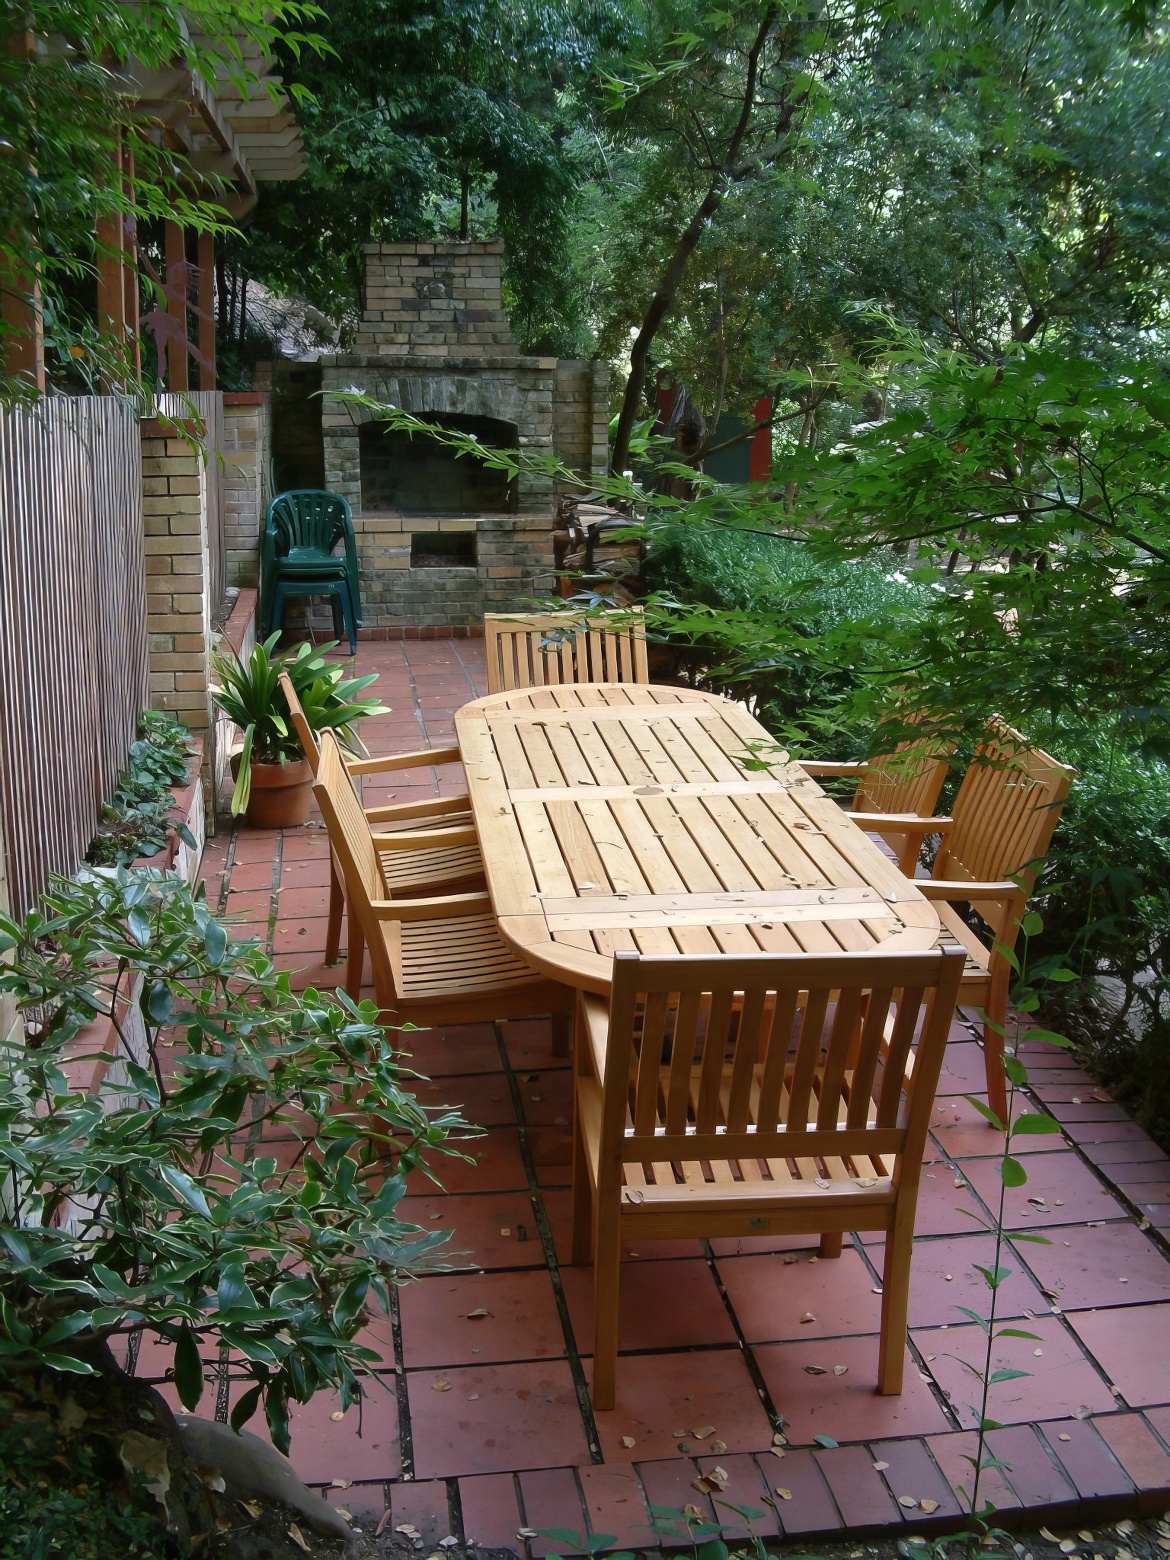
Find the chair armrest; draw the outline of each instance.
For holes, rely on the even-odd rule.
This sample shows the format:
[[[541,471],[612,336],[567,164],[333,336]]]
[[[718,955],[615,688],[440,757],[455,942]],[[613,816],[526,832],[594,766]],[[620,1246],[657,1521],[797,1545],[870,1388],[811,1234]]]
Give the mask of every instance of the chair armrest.
[[[604,1084],[609,1022],[608,1005],[604,999],[584,991],[580,996],[579,1008],[581,1031],[588,1045],[594,1075],[599,1084]]]
[[[915,814],[877,814],[854,812],[849,814],[850,820],[861,828],[877,833],[888,832],[902,834],[946,834],[953,828],[953,819],[949,817],[925,817]]]
[[[456,746],[446,748],[426,749],[367,758],[346,758],[347,769],[351,775],[363,775],[403,769],[426,767],[461,761],[461,752]]]
[[[431,797],[421,801],[389,804],[365,809],[366,818],[371,824],[425,817],[440,817],[444,814],[470,811],[470,799],[466,793],[448,797]]]
[[[995,882],[965,882],[957,880],[915,879],[913,884],[926,898],[931,900],[971,902],[1000,899],[1021,893],[1020,885],[1010,880]]]
[[[869,772],[870,765],[863,761],[811,761],[797,760],[798,767],[811,777],[860,777]]]
[[[373,834],[373,844],[378,852],[388,851],[455,847],[479,844],[475,827],[470,825],[435,829],[403,830],[388,834]]]
[[[388,901],[384,900],[370,901],[370,908],[379,920],[392,921],[438,920],[460,916],[492,913],[491,897],[485,892],[479,892],[422,899]]]

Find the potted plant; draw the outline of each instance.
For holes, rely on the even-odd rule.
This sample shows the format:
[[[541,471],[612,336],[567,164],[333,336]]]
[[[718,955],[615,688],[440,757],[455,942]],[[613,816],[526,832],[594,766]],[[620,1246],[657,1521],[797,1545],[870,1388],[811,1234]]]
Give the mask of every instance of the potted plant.
[[[281,654],[274,654],[279,632],[259,644],[245,660],[230,647],[217,649],[211,664],[219,685],[212,688],[214,703],[244,731],[231,807],[233,815],[245,813],[251,826],[269,828],[298,826],[307,822],[313,776],[292,723],[278,680],[281,670],[288,673],[314,731],[332,729],[345,746],[361,749],[353,724],[366,715],[385,712],[386,707],[373,698],[355,697],[376,680],[376,674],[346,679],[343,668],[323,658],[334,642],[315,647],[305,642]]]

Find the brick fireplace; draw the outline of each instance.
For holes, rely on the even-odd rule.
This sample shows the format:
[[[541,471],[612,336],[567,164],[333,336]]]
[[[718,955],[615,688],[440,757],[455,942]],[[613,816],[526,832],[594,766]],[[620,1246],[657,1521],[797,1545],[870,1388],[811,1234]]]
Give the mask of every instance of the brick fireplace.
[[[527,598],[553,591],[553,485],[547,478],[521,475],[514,483],[432,440],[389,431],[373,412],[346,404],[335,392],[355,388],[446,427],[473,433],[485,444],[556,455],[586,484],[606,469],[609,371],[606,364],[521,355],[513,338],[500,300],[502,244],[496,243],[367,244],[365,306],[352,353],[322,358],[325,486],[350,500],[359,552],[364,623],[373,629],[477,627],[485,611],[520,609]]]

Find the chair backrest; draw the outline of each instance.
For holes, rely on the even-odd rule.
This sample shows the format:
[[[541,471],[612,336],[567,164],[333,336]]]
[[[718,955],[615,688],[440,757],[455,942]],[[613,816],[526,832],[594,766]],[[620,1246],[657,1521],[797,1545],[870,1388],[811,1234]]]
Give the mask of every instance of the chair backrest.
[[[519,615],[484,615],[489,693],[517,689],[578,682],[645,683],[649,681],[643,611],[638,607],[607,613],[585,615],[575,612]]]
[[[1018,880],[1025,899],[1035,883],[1037,865],[1047,851],[1076,771],[1039,749],[1029,747],[1026,739],[996,716],[988,722],[988,731],[961,783],[952,808],[953,828],[943,838],[932,872],[936,878],[970,881]]]
[[[902,742],[890,753],[877,755],[867,760],[867,771],[857,787],[852,806],[852,811],[889,814],[908,813],[930,817],[934,812],[947,774],[953,744],[942,744],[921,740]]]
[[[266,527],[273,537],[275,556],[286,556],[292,549],[311,549],[329,553],[338,541],[352,535],[352,518],[349,504],[343,496],[320,490],[289,490],[274,497],[268,507]]]
[[[652,1166],[735,1161],[850,1159],[858,1176],[873,1175],[872,1155],[921,1156],[964,961],[961,949],[931,951],[778,955],[645,957],[632,952],[615,955],[604,1086],[601,1162],[615,1172],[619,1162]],[[821,1172],[811,1167],[801,1172],[814,1180]]]
[[[319,762],[319,750],[316,737],[307,719],[302,705],[291,680],[287,673],[282,671],[278,677],[279,685],[285,698],[293,725],[301,745],[305,758],[309,763],[314,775],[318,774]]]

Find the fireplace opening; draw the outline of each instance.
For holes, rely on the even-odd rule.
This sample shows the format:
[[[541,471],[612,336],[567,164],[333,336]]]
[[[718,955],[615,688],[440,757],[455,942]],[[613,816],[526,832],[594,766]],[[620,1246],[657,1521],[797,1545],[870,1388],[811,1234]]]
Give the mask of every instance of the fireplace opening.
[[[442,514],[449,515],[515,512],[517,505],[516,484],[507,475],[422,434],[411,435],[378,421],[365,424],[359,429],[359,445],[362,510],[366,513],[387,510],[408,514]],[[483,445],[495,448],[518,448],[518,431],[514,424],[479,416],[422,413],[427,421],[449,430],[474,434]]]
[[[476,533],[472,531],[452,532],[412,532],[410,563],[412,568],[466,568],[475,569],[477,565]]]

